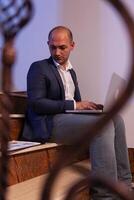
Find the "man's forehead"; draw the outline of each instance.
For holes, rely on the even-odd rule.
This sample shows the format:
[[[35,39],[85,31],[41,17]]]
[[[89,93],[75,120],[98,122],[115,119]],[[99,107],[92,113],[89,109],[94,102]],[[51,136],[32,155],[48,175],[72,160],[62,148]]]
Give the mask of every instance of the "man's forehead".
[[[52,32],[50,38],[50,40],[54,41],[57,40],[69,40],[69,37],[67,31],[61,30],[56,30]]]
[[[62,37],[64,38],[53,37],[49,40],[49,44],[52,45],[57,46],[61,46],[70,44],[70,42],[69,38],[66,38]]]

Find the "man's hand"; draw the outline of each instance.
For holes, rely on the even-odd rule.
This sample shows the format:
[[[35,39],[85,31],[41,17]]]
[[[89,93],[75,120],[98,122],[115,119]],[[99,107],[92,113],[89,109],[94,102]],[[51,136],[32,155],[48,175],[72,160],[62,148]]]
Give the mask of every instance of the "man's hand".
[[[96,109],[94,110],[103,109],[103,105],[94,103],[95,102],[81,101],[80,102],[76,102],[76,109],[79,110],[90,109],[88,110]]]

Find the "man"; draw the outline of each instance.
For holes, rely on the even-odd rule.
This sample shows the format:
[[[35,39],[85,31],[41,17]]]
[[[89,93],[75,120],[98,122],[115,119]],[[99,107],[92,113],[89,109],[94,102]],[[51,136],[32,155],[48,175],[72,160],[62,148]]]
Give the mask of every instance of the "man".
[[[29,70],[27,78],[28,105],[28,109],[26,117],[26,122],[23,133],[23,139],[34,141],[45,142],[50,140],[57,142],[62,142],[66,144],[71,144],[71,141],[77,139],[78,135],[84,134],[88,130],[90,135],[90,131],[88,128],[92,123],[96,121],[99,116],[91,115],[65,114],[65,110],[78,109],[80,110],[85,109],[98,109],[100,106],[92,102],[86,101],[82,101],[81,98],[76,75],[69,60],[69,56],[75,45],[71,31],[67,27],[59,26],[51,30],[48,37],[48,44],[51,56],[49,59],[38,61],[32,64]],[[97,136],[92,142],[90,146],[90,156],[93,173],[101,173],[114,179],[115,180],[123,180],[127,185],[131,185],[131,176],[126,145],[124,123],[120,117],[116,117],[116,119],[110,122],[100,135]],[[102,187],[93,187],[92,191],[93,191],[92,197],[94,200],[101,199],[113,200],[114,199],[119,199]]]

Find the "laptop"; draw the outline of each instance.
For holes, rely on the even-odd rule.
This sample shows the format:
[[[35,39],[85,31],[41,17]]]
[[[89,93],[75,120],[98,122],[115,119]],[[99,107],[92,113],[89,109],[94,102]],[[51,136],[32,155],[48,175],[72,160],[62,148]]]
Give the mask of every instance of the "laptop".
[[[119,97],[126,86],[126,80],[119,76],[118,74],[114,73],[113,73],[110,81],[108,89],[106,94],[103,110],[66,110],[65,113],[80,114],[99,114],[106,113],[110,107],[118,98]]]

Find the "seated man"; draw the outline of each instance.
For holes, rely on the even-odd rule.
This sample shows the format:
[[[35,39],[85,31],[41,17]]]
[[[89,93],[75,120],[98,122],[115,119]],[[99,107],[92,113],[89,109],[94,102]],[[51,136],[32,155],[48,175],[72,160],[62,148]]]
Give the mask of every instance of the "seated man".
[[[23,133],[23,139],[45,143],[44,142],[50,141],[61,142],[66,144],[70,144],[72,139],[77,139],[81,133],[82,134],[88,131],[90,135],[90,125],[97,120],[99,116],[93,115],[65,114],[65,110],[78,109],[78,110],[87,109],[98,109],[99,105],[95,103],[87,101],[82,101],[81,98],[76,75],[69,60],[69,56],[75,45],[71,31],[67,27],[59,26],[51,30],[48,37],[48,44],[51,56],[50,58],[35,62],[31,66],[28,73],[27,80],[28,104],[28,108],[26,117],[26,121]],[[102,173],[116,180],[123,180],[127,185],[131,185],[131,174],[129,165],[127,149],[125,137],[125,130],[123,120],[119,117],[115,117],[117,118],[110,122],[100,135],[95,137],[90,146],[90,156],[93,173]],[[105,199],[109,200],[118,199],[118,197],[114,197],[114,194],[110,193],[106,188],[94,186],[92,189],[92,197],[94,200],[101,199]]]

